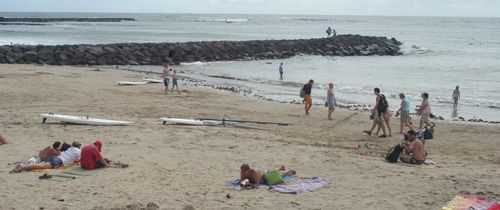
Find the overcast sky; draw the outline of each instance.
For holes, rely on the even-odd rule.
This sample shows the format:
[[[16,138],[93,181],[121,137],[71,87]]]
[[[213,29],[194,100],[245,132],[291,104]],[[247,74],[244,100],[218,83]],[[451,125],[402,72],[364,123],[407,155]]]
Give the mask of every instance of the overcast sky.
[[[51,12],[132,12],[147,13],[151,12],[158,13],[227,13],[260,14],[277,14],[342,15],[379,15],[402,16],[467,16],[490,17],[500,17],[500,0],[0,0],[0,11],[28,11]]]

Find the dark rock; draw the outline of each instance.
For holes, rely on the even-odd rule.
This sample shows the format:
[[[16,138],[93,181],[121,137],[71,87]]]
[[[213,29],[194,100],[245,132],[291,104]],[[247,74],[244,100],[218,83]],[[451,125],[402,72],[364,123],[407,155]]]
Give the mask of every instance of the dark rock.
[[[243,60],[276,59],[288,58],[298,55],[351,56],[385,55],[400,55],[399,48],[400,42],[394,39],[388,39],[384,37],[374,37],[355,35],[341,35],[333,38],[313,39],[281,40],[231,41],[217,41],[177,43],[131,43],[96,45],[81,45],[31,46],[22,45],[0,46],[0,63],[45,63],[53,65],[132,65],[158,65],[164,63],[174,63],[200,61]]]

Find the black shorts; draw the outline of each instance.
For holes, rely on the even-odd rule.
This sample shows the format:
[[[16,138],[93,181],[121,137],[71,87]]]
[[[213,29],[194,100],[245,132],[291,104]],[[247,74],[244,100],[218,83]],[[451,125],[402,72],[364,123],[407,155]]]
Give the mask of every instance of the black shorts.
[[[425,163],[425,160],[417,160],[412,157],[410,159],[410,163],[413,164],[420,165]]]

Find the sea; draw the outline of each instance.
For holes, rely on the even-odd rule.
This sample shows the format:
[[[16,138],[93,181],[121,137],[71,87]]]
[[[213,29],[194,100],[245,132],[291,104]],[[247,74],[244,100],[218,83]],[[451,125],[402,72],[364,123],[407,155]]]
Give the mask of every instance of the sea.
[[[85,44],[179,42],[227,40],[302,39],[326,37],[326,27],[331,26],[339,34],[354,34],[393,37],[402,42],[401,56],[336,57],[299,55],[288,59],[270,60],[205,62],[185,63],[172,67],[179,71],[179,75],[201,80],[217,85],[227,85],[249,90],[254,94],[266,98],[281,101],[298,101],[300,88],[312,78],[317,84],[312,91],[314,101],[319,104],[325,102],[327,83],[334,83],[337,102],[342,105],[372,105],[376,102],[372,91],[376,86],[387,96],[391,110],[398,110],[399,104],[398,93],[404,93],[414,106],[421,103],[421,93],[425,92],[429,93],[431,106],[434,114],[450,120],[460,117],[467,119],[480,119],[488,121],[500,121],[500,18],[438,17],[353,16],[277,15],[220,14],[180,14],[72,13],[24,13],[0,12],[0,17],[130,17],[138,20],[112,23],[67,22],[44,23],[44,25],[0,25],[0,45],[20,44],[35,45]],[[133,66],[128,68],[161,73],[161,66]],[[453,107],[452,93],[457,85],[460,89],[461,97],[457,108]],[[280,63],[284,64],[284,79],[280,81],[278,69]]]

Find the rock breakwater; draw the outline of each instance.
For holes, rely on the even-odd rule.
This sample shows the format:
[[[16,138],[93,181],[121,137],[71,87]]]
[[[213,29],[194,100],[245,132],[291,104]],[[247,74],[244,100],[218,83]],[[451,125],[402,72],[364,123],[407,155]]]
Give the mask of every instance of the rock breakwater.
[[[0,63],[19,64],[79,65],[160,65],[167,62],[172,63],[203,61],[255,60],[288,58],[300,54],[330,56],[366,56],[375,55],[388,56],[401,55],[399,47],[402,43],[393,38],[353,35],[341,35],[331,38],[284,40],[229,41],[212,41],[177,43],[126,43],[91,45],[8,45],[0,46]]]

